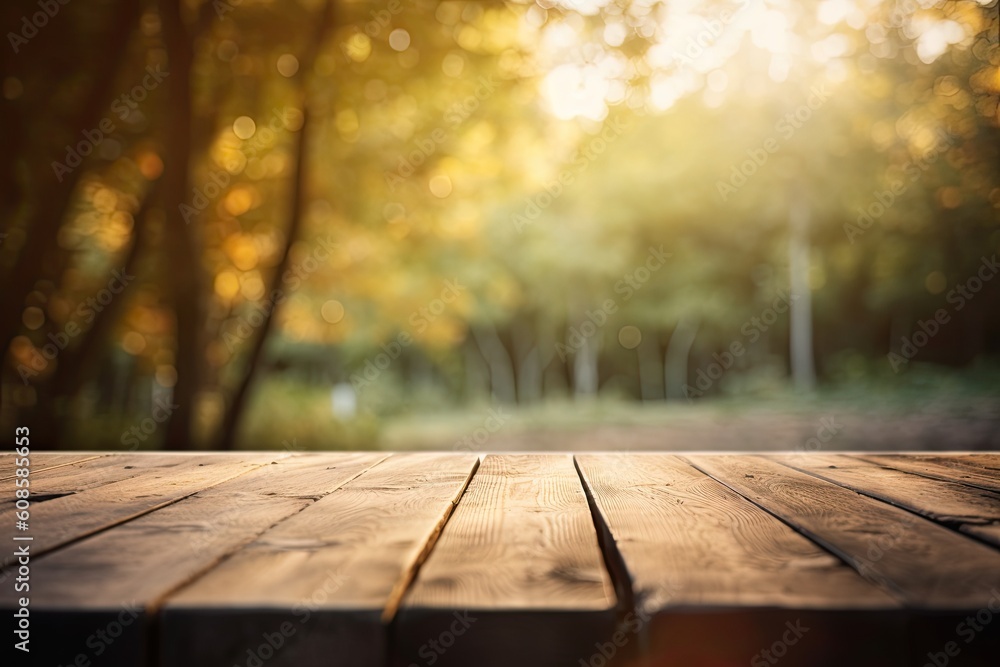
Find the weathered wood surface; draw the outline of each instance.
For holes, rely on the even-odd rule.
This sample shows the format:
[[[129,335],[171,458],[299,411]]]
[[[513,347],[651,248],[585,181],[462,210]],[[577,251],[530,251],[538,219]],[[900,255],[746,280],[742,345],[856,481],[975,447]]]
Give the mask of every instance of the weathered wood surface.
[[[306,667],[314,665],[359,665],[384,667],[388,638],[383,620],[392,614],[415,571],[432,545],[479,462],[474,455],[400,454],[390,458],[271,529],[214,570],[173,596],[164,607],[162,633],[185,637],[187,641],[163,644],[163,666],[228,665],[244,661],[270,637],[283,648],[267,664]]]
[[[846,455],[811,455],[807,457],[784,454],[767,457],[789,466],[919,514],[1000,546],[1000,494],[982,489],[906,473],[899,470]]]
[[[903,471],[946,481],[951,481],[977,487],[1000,493],[1000,465],[997,461],[998,456],[984,455],[980,457],[929,455],[862,455],[861,458]],[[974,463],[979,458],[983,459],[983,463]]]
[[[148,629],[163,598],[206,571],[280,521],[305,508],[312,500],[306,496],[323,497],[385,458],[378,454],[330,454],[279,460],[196,493],[166,507],[36,559],[33,564],[32,611],[43,612],[41,632],[57,633],[62,641],[41,645],[32,657],[54,664],[72,664],[83,654],[85,660],[100,660],[120,664],[141,664],[150,649],[142,628]],[[125,623],[120,637],[109,643],[88,639],[95,629]],[[14,591],[5,588],[0,595],[1,603],[13,605]],[[147,456],[151,463],[160,458]]]
[[[32,544],[32,553],[37,556],[45,552],[94,533],[137,517],[283,457],[282,454],[249,454],[238,458],[226,455],[209,455],[194,457],[175,457],[167,464],[154,465],[148,474],[92,488],[76,493],[32,505],[30,525],[35,527]],[[12,527],[15,523],[15,507],[0,512],[0,525]],[[0,566],[10,565],[14,560],[13,555],[4,553]]]
[[[90,454],[75,455],[49,452],[32,453],[30,457],[31,465],[31,470],[33,474],[58,467],[66,466],[81,462],[98,458],[104,455]],[[0,483],[14,478],[15,461],[21,457],[8,454],[4,454],[0,459]]]
[[[609,636],[615,618],[616,598],[603,559],[589,508],[570,455],[511,455],[487,455],[439,540],[404,599],[395,622],[396,653],[393,664],[404,666],[433,659],[439,665],[513,665],[535,660],[543,664],[572,664],[589,649],[591,637]],[[440,651],[430,644],[437,639]]]
[[[700,469],[784,520],[855,567],[862,575],[879,584],[911,606],[932,608],[977,609],[985,604],[992,588],[1000,586],[1000,552],[910,512],[862,495],[838,485],[792,469],[760,456],[732,456],[690,455],[689,459]]]
[[[918,454],[527,454],[505,455],[342,453],[269,453],[205,454],[101,453],[32,455],[30,531],[14,529],[14,455],[0,455],[0,517],[9,538],[30,536],[30,592],[17,592],[14,548],[5,549],[0,577],[0,612],[11,614],[22,595],[31,595],[32,661],[15,655],[12,664],[190,667],[526,665],[700,665],[921,665],[995,666],[1000,640],[1000,454],[926,452]]]
[[[788,622],[801,622],[802,626],[862,638],[870,645],[886,647],[902,639],[903,627],[896,611],[901,603],[763,509],[672,454],[578,454],[577,462],[609,543],[614,545],[635,599],[636,620],[648,622],[648,628],[635,633],[641,644],[651,635],[649,654],[682,662],[711,658],[722,664],[745,663],[759,648],[760,637],[781,637]],[[837,645],[803,641],[790,664],[814,665],[823,660],[850,660],[850,653],[836,654]],[[715,634],[727,637],[727,642],[707,642],[697,626],[710,624]],[[754,610],[752,624],[748,624],[748,610]],[[843,615],[843,609],[855,610],[850,616]]]

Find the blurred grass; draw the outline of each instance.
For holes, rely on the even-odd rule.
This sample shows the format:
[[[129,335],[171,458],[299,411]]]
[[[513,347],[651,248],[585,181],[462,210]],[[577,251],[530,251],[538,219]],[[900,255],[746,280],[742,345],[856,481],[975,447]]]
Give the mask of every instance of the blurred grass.
[[[332,416],[329,388],[298,385],[275,377],[262,381],[243,429],[243,447],[263,449],[439,449],[464,448],[463,439],[478,431],[501,420],[504,438],[530,433],[581,433],[600,427],[666,427],[708,422],[718,423],[746,417],[815,417],[834,413],[872,419],[918,415],[974,419],[1000,417],[1000,385],[996,366],[986,364],[965,369],[916,364],[900,375],[874,373],[830,384],[811,394],[802,394],[783,382],[756,386],[756,391],[691,402],[639,402],[610,395],[584,402],[552,401],[529,406],[495,406],[483,401],[460,408],[439,408],[451,404],[430,392],[413,392],[383,414],[384,399],[378,396],[378,382],[363,390],[358,417],[344,422]]]
[[[578,402],[567,399],[526,406],[496,406],[482,400],[459,408],[439,389],[406,391],[389,377],[364,389],[359,397],[357,414],[349,420],[334,417],[331,403],[331,388],[277,375],[264,376],[253,395],[239,438],[240,449],[297,451],[371,449],[490,449],[489,441],[480,447],[465,440],[476,433],[493,435],[496,430],[507,440],[531,434],[536,442],[547,434],[581,434],[606,427],[684,429],[733,424],[749,419],[759,423],[786,418],[809,422],[831,414],[872,422],[915,416],[982,423],[1000,418],[1000,364],[986,363],[963,369],[916,363],[899,375],[868,368],[853,378],[843,378],[824,385],[813,394],[797,392],[785,380],[740,382],[740,392],[693,401],[641,402],[623,397],[613,389],[592,400]],[[109,440],[108,433],[124,435],[148,417],[149,413],[133,415],[92,415],[67,424],[74,436],[73,450],[127,450],[131,448],[118,437]],[[134,449],[157,449],[160,426]]]

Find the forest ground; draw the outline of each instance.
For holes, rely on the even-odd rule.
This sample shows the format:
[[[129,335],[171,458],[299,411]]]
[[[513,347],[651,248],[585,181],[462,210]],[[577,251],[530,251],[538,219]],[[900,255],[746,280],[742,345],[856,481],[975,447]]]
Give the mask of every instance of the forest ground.
[[[503,408],[491,414],[487,408],[471,414],[400,419],[392,422],[381,435],[380,444],[383,449],[448,449],[482,451],[541,450],[557,451],[604,450],[730,451],[769,450],[827,451],[862,450],[971,450],[1000,449],[1000,400],[990,395],[961,401],[931,400],[921,405],[893,405],[878,401],[867,406],[852,402],[832,400],[825,404],[768,400],[722,401],[714,405],[698,406],[652,404],[610,406],[599,402],[590,406],[568,405],[526,411]]]

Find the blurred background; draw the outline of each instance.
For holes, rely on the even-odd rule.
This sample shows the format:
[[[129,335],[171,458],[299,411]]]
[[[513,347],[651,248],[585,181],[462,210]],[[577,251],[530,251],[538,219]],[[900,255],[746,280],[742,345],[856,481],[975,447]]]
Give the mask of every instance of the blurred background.
[[[1000,448],[1000,57],[997,0],[530,0],[447,2],[424,0],[21,0],[3,3],[0,236],[3,432],[27,424],[36,448],[169,449],[239,448],[672,449]]]

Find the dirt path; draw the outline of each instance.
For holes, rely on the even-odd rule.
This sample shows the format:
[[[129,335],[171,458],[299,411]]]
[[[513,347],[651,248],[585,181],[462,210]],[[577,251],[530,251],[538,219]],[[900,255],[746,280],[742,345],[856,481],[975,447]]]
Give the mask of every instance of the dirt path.
[[[750,415],[711,419],[681,419],[663,426],[614,425],[590,427],[578,431],[562,430],[555,431],[539,430],[516,433],[496,432],[478,447],[483,450],[505,451],[524,450],[710,450],[823,450],[1000,450],[1000,416],[959,417],[921,414],[903,416],[831,415]]]

